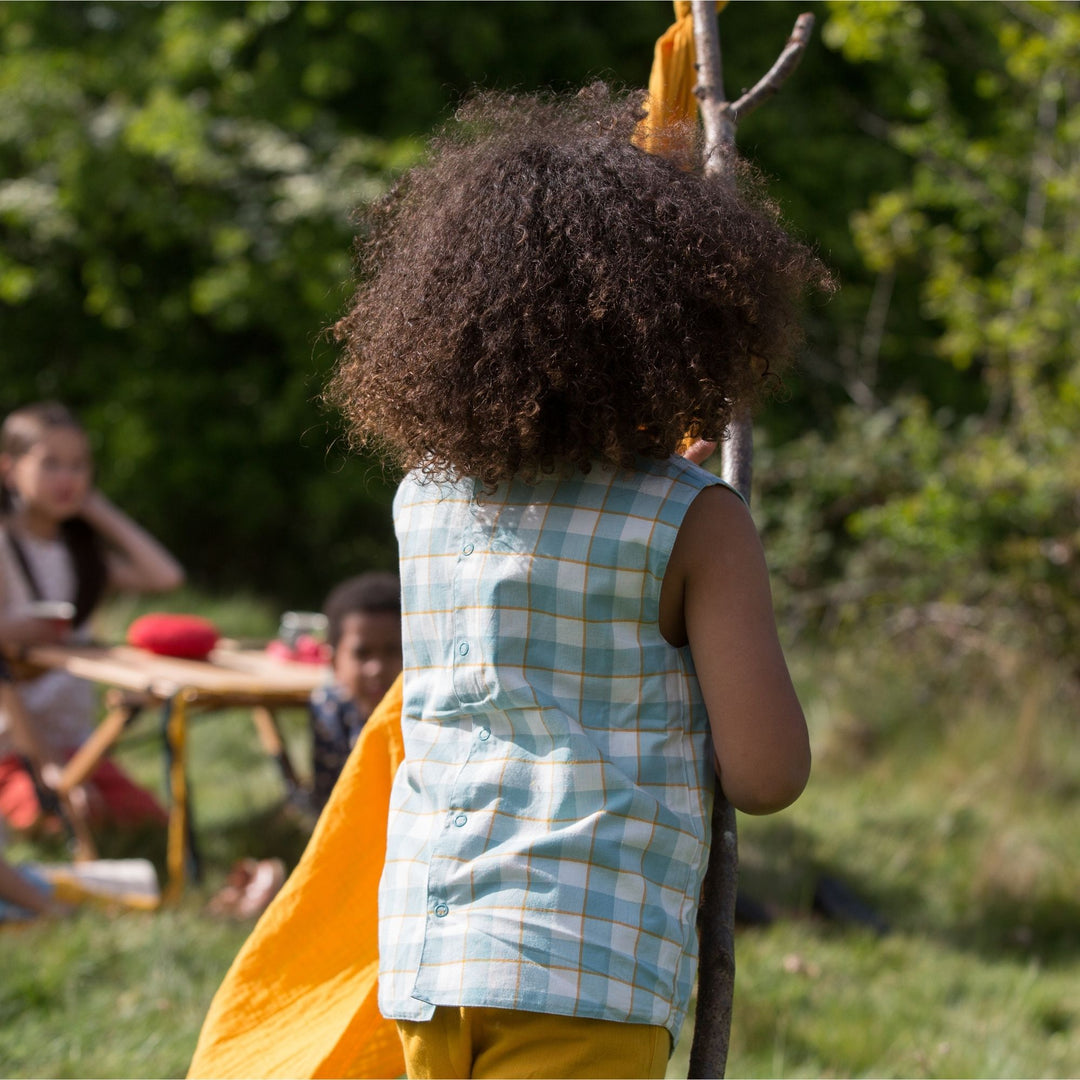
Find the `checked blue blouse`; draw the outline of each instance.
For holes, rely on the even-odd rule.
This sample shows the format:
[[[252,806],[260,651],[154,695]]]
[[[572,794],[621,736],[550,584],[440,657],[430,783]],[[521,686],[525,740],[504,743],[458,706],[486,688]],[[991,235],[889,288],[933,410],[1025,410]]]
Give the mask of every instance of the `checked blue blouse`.
[[[712,754],[706,714],[688,648],[669,646],[658,630],[658,603],[663,576],[683,515],[702,489],[720,480],[676,457],[619,473],[601,469],[531,485],[515,482],[486,495],[471,481],[437,483],[406,476],[395,498],[403,609],[405,759],[392,790],[387,858],[379,891],[380,1008],[388,1018],[427,1020],[436,1005],[489,1006],[666,1026],[677,1041],[698,964],[695,920],[709,842]]]

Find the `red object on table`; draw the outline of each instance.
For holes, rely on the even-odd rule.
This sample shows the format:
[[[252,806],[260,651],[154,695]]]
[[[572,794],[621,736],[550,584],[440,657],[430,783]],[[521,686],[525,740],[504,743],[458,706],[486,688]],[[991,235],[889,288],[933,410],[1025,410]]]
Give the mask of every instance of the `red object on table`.
[[[204,659],[216,645],[220,636],[214,624],[205,618],[193,615],[157,613],[141,616],[131,624],[127,633],[128,643],[156,654],[188,659]]]
[[[329,646],[308,635],[303,635],[297,639],[296,645],[291,647],[285,642],[279,639],[271,640],[266,647],[266,654],[278,660],[317,665],[326,665],[332,658],[332,651]]]

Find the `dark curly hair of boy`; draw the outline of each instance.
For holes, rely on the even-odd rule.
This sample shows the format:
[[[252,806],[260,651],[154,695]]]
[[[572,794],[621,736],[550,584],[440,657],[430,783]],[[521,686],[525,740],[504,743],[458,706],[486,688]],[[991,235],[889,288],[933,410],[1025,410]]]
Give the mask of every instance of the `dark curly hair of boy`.
[[[323,613],[327,619],[327,643],[335,649],[341,641],[344,619],[351,614],[386,614],[400,615],[401,606],[399,577],[396,573],[371,571],[346,579],[331,590],[323,604]]]
[[[753,400],[802,342],[797,307],[808,287],[829,288],[828,274],[809,250],[786,233],[747,166],[736,164],[724,179],[703,173],[694,125],[669,134],[665,157],[645,153],[631,141],[643,112],[641,94],[618,95],[599,83],[571,98],[486,94],[473,98],[433,142],[426,162],[407,173],[388,197],[369,211],[357,253],[358,286],[349,310],[333,329],[345,349],[325,396],[344,412],[357,445],[378,444],[407,468],[477,478],[486,486],[568,467],[632,466],[636,455],[666,458],[685,435],[719,439],[740,402]]]

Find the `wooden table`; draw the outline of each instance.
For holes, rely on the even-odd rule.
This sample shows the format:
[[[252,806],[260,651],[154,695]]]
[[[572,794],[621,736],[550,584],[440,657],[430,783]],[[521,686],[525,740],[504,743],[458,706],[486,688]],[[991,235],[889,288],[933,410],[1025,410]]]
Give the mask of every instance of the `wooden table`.
[[[193,712],[239,707],[249,707],[263,746],[277,761],[287,786],[293,789],[299,784],[274,715],[275,708],[305,706],[311,692],[325,680],[325,669],[315,665],[276,660],[261,651],[222,644],[205,660],[188,660],[159,656],[131,646],[32,646],[20,658],[33,669],[61,669],[78,677],[127,692],[113,707],[64,769],[58,789],[62,796],[84,781],[140,707],[158,705],[161,711],[168,770],[169,813],[166,899],[176,898],[182,890],[189,867],[193,875],[199,874],[189,815],[186,761],[187,721]]]

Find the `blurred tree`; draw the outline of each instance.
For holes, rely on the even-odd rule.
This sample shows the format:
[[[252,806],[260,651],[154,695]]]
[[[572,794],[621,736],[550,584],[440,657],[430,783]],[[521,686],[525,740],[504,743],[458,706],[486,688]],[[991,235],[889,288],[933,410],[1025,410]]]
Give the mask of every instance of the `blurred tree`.
[[[632,86],[645,85],[655,39],[672,18],[669,3],[330,3],[311,1],[74,3],[31,1],[0,6],[0,407],[54,395],[78,408],[94,432],[104,487],[176,548],[197,582],[214,587],[256,589],[286,604],[316,605],[332,580],[364,567],[394,562],[388,503],[394,477],[342,448],[336,422],[316,402],[335,350],[324,333],[347,296],[351,207],[377,196],[422,150],[422,138],[472,86],[567,89],[599,76]],[[1070,212],[1058,142],[1075,138],[1065,75],[1039,92],[1055,101],[1052,139],[1032,88],[1070,54],[1048,27],[1074,18],[1073,5],[814,4],[821,28],[780,108],[759,110],[740,127],[740,147],[762,168],[788,218],[838,271],[844,289],[828,306],[811,311],[811,347],[784,403],[763,415],[762,502],[788,579],[821,588],[854,569],[858,544],[868,582],[898,538],[901,499],[920,493],[923,478],[907,475],[893,429],[932,428],[943,455],[1028,413],[1027,438],[1035,441],[1049,400],[1066,430],[1065,360],[1043,363],[1050,338],[1069,333],[1067,244],[1016,242],[1008,222],[1029,219],[1024,178],[1051,159],[1039,235],[1050,239]],[[735,4],[721,18],[727,89],[733,95],[770,64],[803,4]],[[1024,285],[1009,305],[1010,267],[1056,283],[1058,314],[1038,283]],[[953,552],[965,550],[958,535],[919,528]],[[937,433],[942,408],[956,418],[955,430]],[[865,460],[878,451],[899,456],[893,466]],[[1020,358],[1014,331],[1030,340]],[[981,491],[981,472],[962,490]],[[1018,171],[1017,146],[1031,167]]]
[[[212,586],[257,588],[290,603],[316,604],[331,581],[367,565],[392,565],[395,551],[387,513],[391,480],[376,463],[350,457],[337,440],[337,424],[315,402],[334,354],[322,332],[344,303],[349,269],[350,209],[384,192],[392,174],[416,159],[422,136],[473,83],[574,85],[597,71],[630,83],[643,83],[666,9],[630,5],[273,3],[29,3],[0,5],[0,360],[3,408],[40,397],[60,397],[79,409],[95,435],[103,483],[115,497],[173,545],[197,579]]]
[[[0,76],[0,288],[5,402],[59,396],[78,408],[96,436],[104,483],[113,495],[170,542],[204,582],[278,588],[284,597],[316,602],[326,577],[356,562],[389,561],[384,484],[368,484],[366,469],[337,453],[327,467],[327,422],[313,405],[327,361],[317,336],[341,301],[348,270],[347,212],[354,202],[382,191],[387,170],[414,151],[409,140],[389,142],[335,129],[333,117],[312,111],[304,130],[238,101],[275,67],[261,58],[259,40],[280,14],[275,5],[30,4],[0,7],[4,55]]]
[[[655,37],[671,16],[667,5],[291,3],[25,3],[0,5],[0,358],[4,409],[33,398],[60,396],[81,411],[96,438],[103,483],[117,499],[173,545],[198,581],[214,586],[257,588],[290,603],[316,604],[331,580],[369,564],[390,565],[395,557],[387,509],[391,477],[336,445],[337,426],[315,403],[334,351],[321,333],[341,307],[347,291],[350,207],[381,194],[393,173],[414,161],[422,137],[472,85],[570,87],[599,74],[633,85],[645,83]]]
[[[910,162],[906,182],[873,198],[854,219],[855,236],[868,268],[884,277],[916,274],[922,315],[935,334],[925,341],[926,357],[943,370],[961,373],[975,389],[958,407],[933,377],[908,397],[881,396],[869,378],[867,399],[841,412],[835,439],[812,434],[776,453],[763,506],[770,512],[793,602],[862,621],[876,609],[899,630],[934,621],[957,642],[1023,646],[1074,657],[1080,644],[1080,449],[1074,434],[1080,427],[1080,186],[1080,8],[1075,4],[831,3],[825,39],[855,62],[889,68],[876,100],[890,107],[880,131]],[[885,87],[906,86],[906,98],[889,101]],[[894,324],[881,332],[902,342],[907,336]]]
[[[116,497],[167,539],[205,584],[258,587],[291,602],[317,603],[330,581],[361,566],[394,561],[387,511],[389,485],[377,466],[350,458],[333,443],[337,428],[314,404],[333,354],[319,334],[343,303],[348,273],[349,209],[383,192],[391,173],[414,159],[421,135],[449,105],[448,70],[466,85],[492,56],[540,42],[533,64],[553,61],[567,24],[578,29],[561,70],[569,74],[586,55],[599,67],[626,30],[575,10],[556,28],[543,5],[523,5],[516,24],[534,39],[526,43],[493,11],[430,7],[273,3],[32,3],[0,6],[0,303],[0,353],[5,407],[36,397],[61,397],[80,409],[97,438],[104,483]]]

